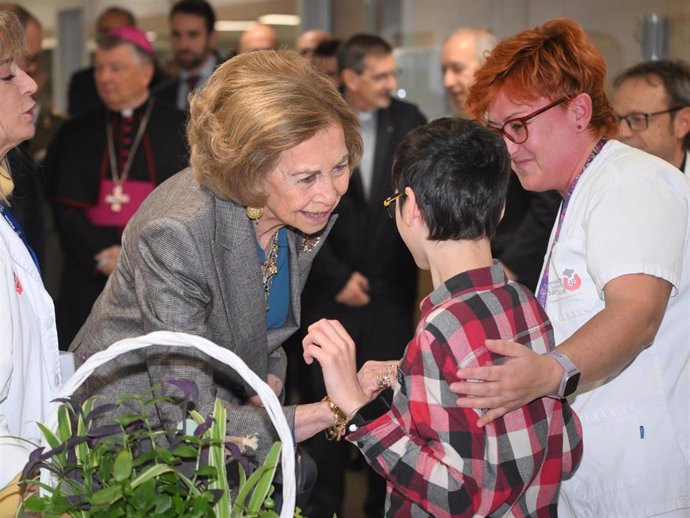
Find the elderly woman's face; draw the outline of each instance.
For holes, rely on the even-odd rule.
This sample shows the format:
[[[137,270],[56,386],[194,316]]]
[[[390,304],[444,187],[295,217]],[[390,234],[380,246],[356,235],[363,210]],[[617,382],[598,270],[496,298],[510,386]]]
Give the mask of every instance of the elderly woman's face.
[[[567,188],[570,176],[568,166],[568,143],[573,136],[571,130],[572,126],[568,111],[563,109],[561,104],[557,104],[523,122],[515,119],[528,117],[535,112],[552,104],[553,100],[546,98],[541,98],[530,104],[514,104],[502,91],[489,106],[488,115],[490,127],[501,128],[505,131],[513,134],[527,130],[527,139],[519,145],[504,136],[504,140],[511,156],[512,168],[517,174],[523,187],[527,190],[540,192],[553,189],[563,191]]]
[[[37,87],[35,82],[23,71],[19,67],[11,57],[0,60],[0,149],[3,154],[23,141],[33,137],[35,132],[34,121],[34,110],[36,103],[32,97]]]
[[[313,234],[323,229],[333,211],[348,187],[350,172],[348,164],[348,153],[342,128],[338,125],[333,125],[317,133],[310,139],[282,153],[276,168],[267,178],[266,192],[268,196],[263,219],[268,221],[276,220],[281,224],[295,228],[306,234]]]

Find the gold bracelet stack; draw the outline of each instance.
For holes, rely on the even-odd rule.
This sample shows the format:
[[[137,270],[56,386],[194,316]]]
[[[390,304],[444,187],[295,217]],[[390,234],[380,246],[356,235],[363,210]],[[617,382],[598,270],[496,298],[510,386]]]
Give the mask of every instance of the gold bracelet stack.
[[[342,436],[349,419],[339,407],[326,395],[321,401],[327,402],[331,411],[332,411],[334,418],[333,425],[325,430],[325,433],[328,440],[334,440],[339,441]]]
[[[383,390],[389,388],[391,385],[391,378],[397,367],[398,363],[397,361],[388,363],[385,370],[377,376],[377,382],[379,390]]]

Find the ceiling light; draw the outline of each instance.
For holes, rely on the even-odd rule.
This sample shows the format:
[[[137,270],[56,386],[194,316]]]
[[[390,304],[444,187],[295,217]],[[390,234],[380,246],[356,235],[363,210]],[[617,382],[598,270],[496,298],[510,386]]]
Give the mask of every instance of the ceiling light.
[[[298,15],[275,14],[269,14],[258,17],[258,20],[260,23],[268,25],[276,25],[297,26],[301,23],[301,19]]]
[[[216,31],[223,32],[243,32],[257,22],[251,21],[239,21],[223,20],[219,20],[215,22],[214,27]]]

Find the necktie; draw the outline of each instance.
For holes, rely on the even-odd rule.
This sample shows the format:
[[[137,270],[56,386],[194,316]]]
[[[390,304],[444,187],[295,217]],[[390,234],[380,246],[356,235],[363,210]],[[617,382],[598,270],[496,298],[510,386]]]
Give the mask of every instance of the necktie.
[[[188,91],[191,93],[195,88],[198,82],[199,78],[198,76],[189,76],[186,80],[188,88]]]

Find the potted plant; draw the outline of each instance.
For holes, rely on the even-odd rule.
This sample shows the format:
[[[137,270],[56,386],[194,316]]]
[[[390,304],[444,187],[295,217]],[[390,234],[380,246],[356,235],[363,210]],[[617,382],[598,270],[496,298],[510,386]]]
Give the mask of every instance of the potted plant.
[[[44,492],[25,497],[19,511],[39,514],[45,517],[120,517],[180,517],[277,518],[272,483],[279,461],[280,443],[276,442],[262,465],[251,473],[247,474],[248,464],[236,443],[225,441],[226,410],[218,399],[212,414],[205,418],[195,411],[187,412],[197,426],[193,429],[162,430],[151,427],[146,409],[161,399],[128,394],[115,404],[105,404],[95,407],[96,398],[90,398],[80,405],[74,398],[64,398],[58,411],[58,426],[55,432],[40,424],[48,447],[35,449],[22,475],[22,485],[29,488],[34,484],[42,488]],[[56,485],[41,483],[35,472],[40,468],[49,472]],[[234,469],[239,481],[238,490],[231,492],[227,473]],[[114,411],[117,416],[110,422],[103,423],[102,415]],[[299,509],[294,516],[301,516]]]
[[[212,413],[205,417],[190,408],[197,386],[186,380],[167,380],[182,390],[181,421],[175,430],[153,427],[148,417],[150,407],[170,398],[154,397],[152,393],[124,395],[114,403],[99,401],[94,396],[81,402],[71,395],[97,366],[124,352],[154,344],[199,348],[212,357],[230,364],[257,390],[281,438],[285,441],[290,433],[274,394],[233,354],[204,339],[180,333],[157,332],[140,338],[124,340],[91,357],[66,384],[57,408],[48,425],[40,425],[45,445],[33,451],[22,475],[21,484],[25,491],[18,513],[48,517],[166,517],[279,518],[274,493],[273,481],[279,461],[285,473],[294,472],[294,456],[281,455],[281,442],[276,442],[261,465],[252,471],[243,453],[241,442],[226,436],[227,409],[217,399]],[[286,499],[280,517],[293,516],[294,500],[294,480],[285,478],[283,493]],[[301,511],[296,507],[294,516],[301,517]]]

